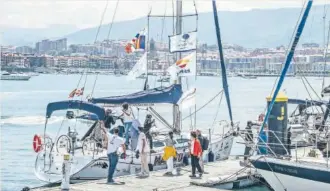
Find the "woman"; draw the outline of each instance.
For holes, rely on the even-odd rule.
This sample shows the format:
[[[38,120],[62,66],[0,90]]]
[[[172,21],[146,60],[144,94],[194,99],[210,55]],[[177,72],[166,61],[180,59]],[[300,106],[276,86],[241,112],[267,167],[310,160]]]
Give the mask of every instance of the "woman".
[[[175,144],[175,142],[173,138],[173,132],[169,132],[167,139],[165,140],[166,146],[164,147],[164,151],[163,160],[166,161],[167,167],[167,172],[163,175],[175,175],[173,174],[174,168],[174,161],[173,161],[176,156],[176,150],[174,146]]]
[[[191,156],[192,174],[191,173],[190,177],[196,177],[196,169],[197,167],[200,177],[202,176],[203,172],[199,163],[199,161],[202,156],[202,148],[200,143],[197,137],[197,135],[195,131],[191,132],[191,139],[190,152]]]
[[[129,131],[132,126],[132,122],[134,118],[133,115],[132,111],[129,107],[128,103],[124,103],[122,106],[122,114],[118,117],[122,117],[124,121],[125,133],[125,145],[128,146],[129,142]]]

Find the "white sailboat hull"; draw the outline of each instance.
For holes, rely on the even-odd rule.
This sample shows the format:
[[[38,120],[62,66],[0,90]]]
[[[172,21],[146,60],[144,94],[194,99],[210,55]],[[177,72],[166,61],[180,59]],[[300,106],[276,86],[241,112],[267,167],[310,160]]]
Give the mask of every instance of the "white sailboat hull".
[[[91,180],[95,180],[100,179],[107,178],[108,172],[108,159],[105,151],[101,154],[93,159],[92,157],[87,157],[82,155],[78,150],[73,159],[71,169],[71,182],[74,183]],[[53,158],[55,159],[47,165],[45,169],[44,160],[43,156],[36,160],[35,173],[38,179],[49,183],[60,182],[62,178],[62,170],[63,156],[59,155]],[[119,159],[116,170],[114,176],[120,176],[138,173],[140,170],[140,159],[135,157],[135,152],[133,153],[127,150],[127,155],[126,159]],[[224,138],[216,140],[210,144],[211,149],[215,156],[215,160],[224,160],[228,158],[233,144],[234,135],[230,135]],[[166,168],[166,162],[162,160],[163,151],[159,149],[159,152],[151,154],[148,158],[148,163],[150,160],[154,170],[160,170]],[[187,146],[178,150],[177,160],[175,160],[175,166],[179,166],[183,165],[183,160],[184,152],[188,152]],[[205,152],[203,157],[204,161],[207,161],[208,153],[209,152]]]
[[[257,155],[251,158],[251,162],[257,170],[275,191],[281,191],[285,190],[290,191],[309,191],[313,190],[318,191],[318,190],[323,191],[330,190],[330,169],[326,167],[325,163],[308,162],[310,163],[302,162],[296,162],[291,160],[277,159],[267,157],[265,158],[256,159]]]
[[[274,173],[270,171],[261,170],[257,170],[262,176],[270,185],[275,191],[283,191],[285,187],[286,191],[307,191],[318,190],[323,191],[330,190],[330,184],[322,183],[316,181],[308,180],[302,178],[291,176],[286,175],[279,173]]]

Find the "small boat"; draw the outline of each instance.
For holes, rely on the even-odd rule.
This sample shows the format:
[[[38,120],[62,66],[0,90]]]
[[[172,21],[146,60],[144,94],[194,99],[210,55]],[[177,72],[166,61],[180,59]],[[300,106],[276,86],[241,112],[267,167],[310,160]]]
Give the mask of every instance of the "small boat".
[[[13,74],[6,72],[2,72],[1,75],[1,80],[9,80],[24,81],[28,81],[31,77],[31,76],[24,74]]]
[[[156,81],[158,82],[169,82],[170,81],[170,77],[164,77],[166,78],[161,78]]]

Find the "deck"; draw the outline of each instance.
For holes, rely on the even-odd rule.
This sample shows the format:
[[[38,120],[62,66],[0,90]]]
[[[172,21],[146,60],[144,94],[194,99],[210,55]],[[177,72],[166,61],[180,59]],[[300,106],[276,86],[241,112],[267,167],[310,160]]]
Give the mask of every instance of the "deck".
[[[229,177],[242,169],[240,165],[238,160],[228,160],[226,161],[219,161],[211,163],[205,164],[204,166],[206,174],[204,174],[202,178],[191,179],[189,176],[191,172],[191,167],[189,166],[181,168],[179,175],[175,176],[164,176],[164,171],[151,172],[149,178],[138,178],[132,175],[128,176],[118,177],[114,180],[124,182],[126,183],[122,185],[109,185],[105,184],[106,180],[105,179],[75,184],[70,184],[70,191],[105,191],[109,190],[114,191],[144,191],[148,190],[153,191],[183,190],[196,191],[218,191],[222,189],[210,188],[212,187],[196,186],[199,185],[213,185],[218,183]],[[55,187],[51,188],[46,188],[32,189],[38,191],[57,191],[61,190],[60,187]],[[242,174],[250,173],[246,171]]]

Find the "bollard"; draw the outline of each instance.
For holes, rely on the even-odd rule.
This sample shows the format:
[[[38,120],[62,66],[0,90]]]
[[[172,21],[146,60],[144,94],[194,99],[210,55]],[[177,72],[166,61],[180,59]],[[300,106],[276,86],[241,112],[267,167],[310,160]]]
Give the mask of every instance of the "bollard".
[[[70,178],[71,163],[70,162],[70,154],[64,154],[64,159],[62,169],[62,176],[63,174],[61,186],[61,191],[67,191],[69,190]]]

